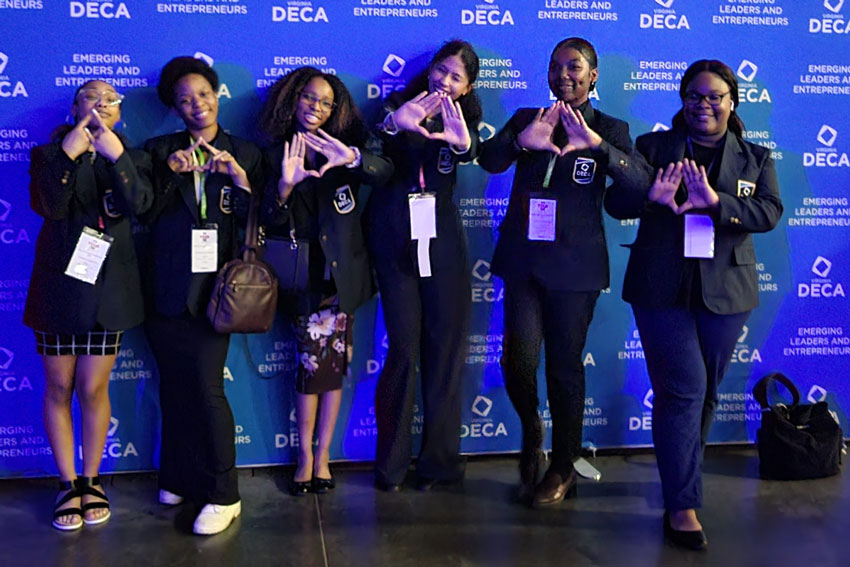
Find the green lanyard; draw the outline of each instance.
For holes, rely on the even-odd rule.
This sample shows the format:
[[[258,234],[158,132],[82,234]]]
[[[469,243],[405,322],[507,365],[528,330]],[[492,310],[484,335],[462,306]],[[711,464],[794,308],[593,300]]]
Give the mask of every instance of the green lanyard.
[[[200,194],[199,199],[200,201],[199,206],[199,210],[201,221],[205,222],[207,218],[207,197],[205,191],[205,182],[207,173],[205,171],[202,175],[198,171],[198,182]],[[199,166],[204,166],[206,162],[206,156],[199,146],[194,151],[194,156]],[[196,141],[190,138],[193,145]]]
[[[554,154],[550,158],[545,176],[543,183],[543,188],[548,189],[550,185],[551,179],[555,164],[558,155]]]

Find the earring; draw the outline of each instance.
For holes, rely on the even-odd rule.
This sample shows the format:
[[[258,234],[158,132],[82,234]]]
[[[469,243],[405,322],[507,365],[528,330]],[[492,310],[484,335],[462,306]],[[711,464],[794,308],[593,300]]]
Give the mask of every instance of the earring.
[[[730,111],[734,111],[735,107],[735,103],[734,102],[730,102]]]
[[[118,120],[113,126],[112,130],[115,131],[121,131],[126,130],[127,126],[127,124],[122,120]]]
[[[65,123],[73,126],[75,123],[73,116],[69,113],[67,113],[65,119]]]

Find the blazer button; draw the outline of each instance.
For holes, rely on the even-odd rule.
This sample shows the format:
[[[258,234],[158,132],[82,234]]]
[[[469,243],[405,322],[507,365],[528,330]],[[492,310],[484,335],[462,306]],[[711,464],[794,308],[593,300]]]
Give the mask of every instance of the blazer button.
[[[322,234],[321,238],[323,242],[327,242],[327,235]]]
[[[331,262],[331,267],[336,268],[338,266],[338,262],[335,260]]]
[[[619,162],[619,165],[622,167],[627,167],[628,165],[627,161],[623,159],[622,158]]]

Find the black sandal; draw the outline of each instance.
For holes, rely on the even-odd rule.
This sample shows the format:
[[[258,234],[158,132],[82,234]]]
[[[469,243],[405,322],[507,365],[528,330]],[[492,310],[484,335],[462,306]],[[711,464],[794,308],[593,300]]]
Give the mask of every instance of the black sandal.
[[[103,491],[93,488],[101,485],[99,476],[91,477],[80,476],[77,481],[77,489],[81,497],[86,495],[95,497],[100,499],[101,501],[82,504],[82,516],[83,522],[87,525],[97,525],[105,522],[111,517],[111,513],[109,501],[106,495]],[[94,520],[89,520],[85,517],[85,513],[91,510],[106,508],[107,514]]]
[[[73,531],[82,528],[83,524],[83,512],[81,508],[77,507],[59,508],[74,498],[80,497],[80,493],[72,481],[63,481],[59,480],[59,492],[66,491],[65,495],[55,502],[52,524],[54,528],[64,531]],[[75,514],[80,520],[71,524],[67,524],[56,522],[60,517],[69,516],[74,516]]]

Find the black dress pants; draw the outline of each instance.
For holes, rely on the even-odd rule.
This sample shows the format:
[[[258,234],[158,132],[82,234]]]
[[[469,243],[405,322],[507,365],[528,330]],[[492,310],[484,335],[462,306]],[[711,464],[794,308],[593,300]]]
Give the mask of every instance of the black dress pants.
[[[209,503],[223,505],[236,503],[239,499],[236,463],[234,418],[224,391],[223,370],[227,354],[230,336],[216,332],[204,316],[195,317],[187,314],[170,318],[157,314],[150,316],[146,324],[146,333],[158,365],[160,380],[160,401],[162,416],[162,433],[159,480],[159,487],[201,504]]]
[[[573,461],[580,456],[585,395],[585,375],[582,356],[599,291],[550,291],[535,281],[529,280],[505,280],[504,331],[502,365],[507,393],[520,417],[524,441],[535,436],[531,433],[538,427],[539,407],[537,372],[540,357],[541,343],[545,343],[546,379],[553,434],[551,470],[565,476],[571,470]]]
[[[467,332],[471,308],[471,291],[468,272],[459,270],[443,271],[427,278],[402,272],[392,265],[379,263],[377,273],[389,346],[387,357],[377,385],[376,398],[376,418],[378,431],[375,470],[376,478],[384,483],[401,484],[410,464],[412,446],[411,433],[415,399],[417,363],[420,367],[424,418],[422,442],[416,469],[421,477],[444,481],[460,480],[464,472],[464,461],[459,454],[461,422],[461,375],[468,344]]]

